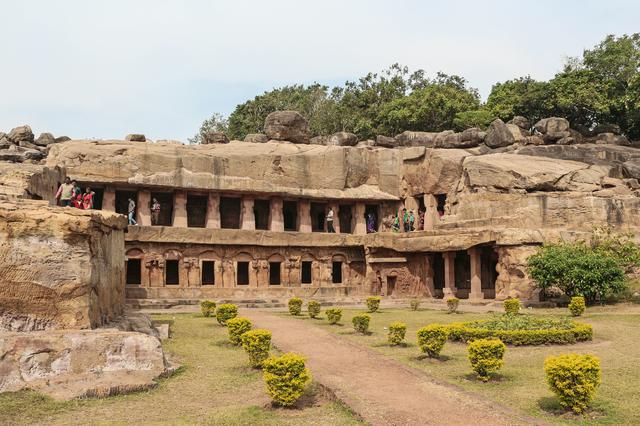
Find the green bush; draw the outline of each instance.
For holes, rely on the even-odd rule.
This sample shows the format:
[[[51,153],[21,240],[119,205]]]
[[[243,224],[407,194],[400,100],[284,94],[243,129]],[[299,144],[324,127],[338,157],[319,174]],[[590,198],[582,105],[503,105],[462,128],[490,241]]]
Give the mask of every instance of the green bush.
[[[268,358],[271,345],[271,340],[272,334],[269,330],[261,329],[255,329],[248,331],[241,335],[242,348],[247,352],[251,366],[257,368],[261,367],[263,361]]]
[[[321,310],[321,306],[319,302],[314,300],[310,300],[308,303],[308,313],[311,318],[316,318],[320,312]]]
[[[453,298],[449,298],[446,300],[447,306],[449,313],[453,313],[457,312],[458,307],[459,303],[459,299],[454,297]]]
[[[414,311],[417,311],[419,307],[420,303],[420,300],[418,299],[411,299],[410,302],[410,309]]]
[[[565,408],[570,409],[576,413],[581,413],[586,410],[594,397],[601,380],[600,360],[596,357],[591,355],[567,354],[554,357],[549,357],[545,360],[544,369],[548,383],[551,389],[557,396],[561,405]]]
[[[371,296],[366,299],[366,304],[368,311],[372,313],[378,311],[380,305],[381,299],[379,296]]]
[[[216,313],[216,318],[219,324],[225,325],[228,320],[236,317],[238,313],[238,307],[234,304],[222,304],[217,307]]]
[[[241,336],[246,332],[252,329],[252,324],[250,320],[246,318],[240,317],[235,317],[237,318],[232,318],[226,321],[226,324],[228,328],[229,340],[232,344],[237,345],[241,345]]]
[[[211,300],[204,300],[200,302],[200,306],[201,312],[204,317],[211,317],[215,315],[216,304],[217,303]]]
[[[353,327],[355,331],[364,334],[366,334],[368,330],[370,319],[370,315],[366,314],[358,314],[353,317],[352,320]]]
[[[338,308],[330,308],[325,311],[325,312],[327,319],[330,324],[336,324],[340,321],[342,314],[342,309]]]
[[[503,364],[503,359],[506,348],[505,344],[498,339],[479,339],[473,341],[468,344],[468,358],[471,364],[472,368],[476,373],[479,379],[486,382],[490,377],[490,373],[495,372],[501,368]]]
[[[586,305],[584,297],[580,296],[576,296],[571,298],[571,302],[569,303],[568,308],[572,316],[576,317],[582,315],[586,309]]]
[[[503,303],[504,309],[506,314],[514,315],[518,314],[521,307],[520,299],[516,298],[509,298],[511,299],[506,299]]]
[[[403,341],[405,337],[407,327],[405,323],[399,322],[395,322],[390,324],[389,328],[388,337],[388,341],[390,345],[400,345]]]
[[[303,301],[302,299],[295,297],[288,300],[288,309],[290,314],[294,316],[300,315],[301,314]]]
[[[422,352],[427,354],[430,357],[437,357],[440,353],[445,344],[450,330],[446,326],[439,324],[432,324],[419,329],[417,333],[418,344]]]
[[[276,404],[283,406],[292,406],[303,394],[306,386],[311,380],[311,375],[309,371],[305,366],[305,360],[302,356],[292,353],[287,353],[278,357],[269,357],[262,363],[263,373],[263,377],[266,384],[268,394]]]

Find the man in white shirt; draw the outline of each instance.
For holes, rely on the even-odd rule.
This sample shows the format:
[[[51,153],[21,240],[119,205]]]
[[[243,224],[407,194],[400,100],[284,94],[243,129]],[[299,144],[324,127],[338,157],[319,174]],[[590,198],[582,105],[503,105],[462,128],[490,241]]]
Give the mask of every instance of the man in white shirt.
[[[327,228],[327,232],[331,233],[335,233],[335,230],[333,224],[334,213],[332,208],[330,207],[326,216]]]

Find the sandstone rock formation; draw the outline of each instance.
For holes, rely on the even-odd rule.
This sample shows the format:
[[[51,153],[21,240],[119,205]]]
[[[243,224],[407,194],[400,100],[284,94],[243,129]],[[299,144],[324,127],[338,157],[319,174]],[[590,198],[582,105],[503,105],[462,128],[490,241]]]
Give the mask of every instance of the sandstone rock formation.
[[[266,135],[269,139],[281,141],[286,141],[303,144],[308,144],[310,135],[307,120],[296,111],[277,111],[270,114],[266,117],[264,127]]]
[[[42,146],[46,146],[50,144],[56,143],[56,139],[55,138],[51,133],[45,132],[46,133],[41,133],[39,137],[38,138],[34,140],[34,144],[37,145]]]
[[[17,144],[20,142],[28,142],[32,143],[34,140],[34,135],[31,129],[28,125],[23,125],[25,126],[20,126],[12,129],[7,136],[8,139],[15,144]]]
[[[247,134],[244,139],[244,142],[261,143],[265,143],[269,141],[268,137],[264,134],[259,133],[256,133],[252,134]]]
[[[514,136],[511,129],[500,119],[495,119],[490,125],[487,132],[484,142],[488,147],[492,148],[496,148],[503,147],[511,145],[516,142],[516,138]]]
[[[334,146],[355,146],[359,140],[355,134],[347,132],[338,132],[331,135],[328,139],[326,144]]]
[[[126,141],[135,142],[146,142],[146,138],[144,134],[127,134],[125,138]]]
[[[205,134],[201,143],[204,144],[224,144],[229,143],[229,139],[224,132],[210,131]]]

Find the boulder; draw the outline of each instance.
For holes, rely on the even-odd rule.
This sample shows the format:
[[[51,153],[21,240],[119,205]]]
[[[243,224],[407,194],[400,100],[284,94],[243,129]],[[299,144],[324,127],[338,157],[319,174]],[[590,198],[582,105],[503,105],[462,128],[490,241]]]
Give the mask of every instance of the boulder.
[[[601,133],[596,136],[595,143],[600,144],[609,144],[614,145],[629,146],[630,144],[629,140],[625,136],[619,135],[612,133]]]
[[[566,119],[557,117],[551,117],[542,119],[536,123],[534,127],[535,131],[541,135],[545,143],[554,143],[563,138],[572,136],[570,130],[569,122]]]
[[[316,136],[310,139],[309,143],[313,145],[320,145],[324,146],[328,144],[328,136],[324,136],[320,135],[322,136]]]
[[[506,124],[507,127],[513,136],[514,142],[515,143],[520,143],[524,142],[526,136],[527,136],[526,132],[521,129],[521,128],[514,124]]]
[[[604,123],[606,124],[599,124],[593,129],[592,133],[593,135],[597,135],[603,133],[612,133],[615,135],[621,135],[622,131],[619,125],[615,124],[608,124]]]
[[[266,117],[264,127],[266,135],[269,139],[281,141],[289,141],[295,143],[308,144],[310,135],[307,121],[302,115],[295,111],[277,111],[271,113]]]
[[[394,148],[400,145],[399,144],[398,142],[395,138],[382,135],[377,135],[376,138],[376,146],[379,146],[389,148]]]
[[[247,134],[244,139],[245,142],[260,143],[265,143],[269,140],[267,136],[265,134],[257,133],[253,133],[251,134]]]
[[[400,134],[395,136],[398,145],[403,146],[422,146],[426,147],[431,148],[435,147],[435,139],[438,133],[432,132],[406,131]]]
[[[127,134],[125,138],[126,141],[135,142],[146,142],[146,138],[144,134]]]
[[[524,145],[544,145],[544,141],[541,136],[537,135],[532,135],[530,136],[526,136],[523,142]]]
[[[484,142],[488,147],[492,148],[496,148],[503,147],[511,145],[515,143],[515,139],[514,135],[509,127],[500,119],[495,119],[490,125],[487,132]]]
[[[229,139],[224,132],[214,131],[210,131],[204,134],[202,139],[201,144],[205,145],[212,144],[225,144],[229,143]]]
[[[460,141],[469,141],[473,142],[477,145],[483,142],[486,136],[486,132],[483,131],[479,128],[476,127],[467,129],[461,132]]]
[[[358,143],[358,138],[355,134],[347,132],[338,132],[333,134],[329,137],[327,141],[327,145],[338,146],[354,146]]]
[[[7,136],[9,140],[16,144],[23,141],[30,142],[30,143],[34,141],[34,135],[29,125],[23,125],[25,126],[20,126],[12,129]]]
[[[520,116],[515,116],[506,124],[512,124],[517,126],[521,129],[528,132],[531,126],[529,121],[526,117]]]
[[[376,144],[377,143],[373,140],[369,139],[363,141],[359,141],[356,145],[356,147],[360,148],[365,147],[374,147]]]
[[[34,141],[35,144],[41,146],[46,146],[55,142],[56,141],[54,137],[51,133],[45,132],[46,133],[41,133],[39,137]]]
[[[9,146],[13,145],[13,144],[8,138],[0,136],[0,150],[6,149],[10,147]]]
[[[60,136],[55,139],[55,143],[60,143],[64,142],[72,140],[71,139],[71,138],[67,136]]]

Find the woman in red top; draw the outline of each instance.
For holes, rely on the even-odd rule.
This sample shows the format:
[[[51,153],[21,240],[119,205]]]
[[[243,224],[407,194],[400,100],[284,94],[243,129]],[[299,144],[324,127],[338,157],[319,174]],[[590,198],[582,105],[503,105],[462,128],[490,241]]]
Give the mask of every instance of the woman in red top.
[[[82,199],[82,208],[87,209],[93,209],[93,197],[95,194],[95,192],[91,191],[91,188],[87,186],[85,190],[85,192]]]
[[[83,196],[82,194],[78,194],[78,195],[73,197],[72,199],[72,203],[74,207],[79,209],[83,209],[83,203],[82,205]]]

